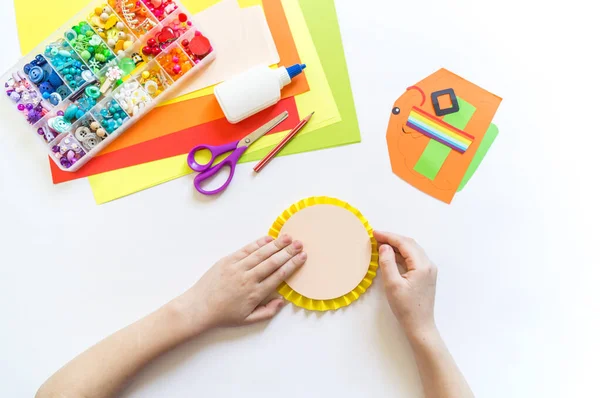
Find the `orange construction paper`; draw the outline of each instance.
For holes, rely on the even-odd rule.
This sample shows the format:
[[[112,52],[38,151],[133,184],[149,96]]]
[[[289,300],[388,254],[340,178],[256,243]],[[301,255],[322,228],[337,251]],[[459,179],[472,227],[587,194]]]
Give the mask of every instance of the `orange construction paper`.
[[[408,89],[394,104],[394,110],[391,115],[387,133],[387,140],[389,155],[393,172],[418,189],[438,199],[447,203],[451,202],[502,100],[501,98],[452,73],[445,69],[441,69]],[[429,138],[407,127],[406,123],[411,109],[414,105],[434,115],[434,110],[431,99],[431,93],[448,88],[453,88],[457,96],[474,106],[477,109],[463,131],[476,138],[464,154],[452,150],[433,181],[413,170],[431,138]]]
[[[168,134],[225,117],[213,94],[155,108],[117,139],[108,147],[98,154],[101,155],[157,138]],[[301,62],[280,0],[263,0],[263,7],[267,21],[275,42],[281,61],[281,65],[289,66]],[[282,91],[282,98],[288,98],[308,91],[309,87],[306,78],[303,74],[293,79],[292,83],[285,87]],[[94,162],[93,158],[89,163]]]
[[[219,146],[242,138],[257,129],[283,112],[287,110],[289,114],[288,118],[270,132],[271,134],[293,129],[299,122],[299,117],[296,105],[295,98],[287,98],[273,106],[235,125],[231,124],[224,118],[219,119],[189,128],[126,148],[106,154],[97,156],[82,168],[74,172],[63,171],[50,159],[53,183],[60,183],[97,174],[180,155],[189,153],[192,148],[200,144]]]

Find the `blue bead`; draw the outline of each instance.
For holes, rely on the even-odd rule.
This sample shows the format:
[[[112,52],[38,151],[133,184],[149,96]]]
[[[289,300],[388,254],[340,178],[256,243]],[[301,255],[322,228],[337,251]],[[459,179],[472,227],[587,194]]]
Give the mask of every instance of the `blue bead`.
[[[78,110],[76,114],[77,119],[79,119],[85,115],[85,112],[81,110]]]

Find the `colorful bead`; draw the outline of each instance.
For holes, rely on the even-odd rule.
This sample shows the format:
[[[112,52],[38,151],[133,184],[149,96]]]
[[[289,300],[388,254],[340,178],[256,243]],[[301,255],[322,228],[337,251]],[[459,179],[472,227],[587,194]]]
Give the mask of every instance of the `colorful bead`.
[[[119,105],[115,99],[111,99],[103,105],[103,107],[99,110],[94,111],[93,115],[98,121],[105,130],[107,134],[111,134],[120,128],[125,122],[129,120],[129,116],[127,114]]]
[[[42,117],[46,115],[51,106],[50,104],[46,103],[31,83],[28,81],[26,73],[18,71],[11,75],[5,84],[6,93],[9,98],[17,104],[16,109],[24,115],[30,124],[36,124]]]
[[[158,62],[170,76],[175,82],[182,76],[186,74],[194,65],[194,64],[191,60],[179,46],[175,46],[168,53],[164,53],[157,57],[156,59]]]

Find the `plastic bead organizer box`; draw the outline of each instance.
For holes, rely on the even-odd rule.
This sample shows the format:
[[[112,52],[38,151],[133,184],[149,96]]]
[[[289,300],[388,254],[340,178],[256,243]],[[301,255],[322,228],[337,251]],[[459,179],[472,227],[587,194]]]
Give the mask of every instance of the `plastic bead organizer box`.
[[[53,161],[64,171],[76,171],[153,108],[171,92],[214,59],[215,53],[209,41],[190,19],[190,13],[177,0],[95,0],[22,59],[1,78],[5,85],[6,94],[2,108],[2,119],[16,118],[14,126],[27,126],[44,144]]]

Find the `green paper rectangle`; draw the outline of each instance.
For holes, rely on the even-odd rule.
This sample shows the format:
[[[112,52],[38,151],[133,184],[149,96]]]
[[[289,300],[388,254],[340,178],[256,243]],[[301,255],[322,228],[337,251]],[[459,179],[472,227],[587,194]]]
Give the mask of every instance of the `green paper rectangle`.
[[[414,167],[414,170],[431,180],[434,180],[446,159],[452,149],[449,147],[435,140],[431,139]]]
[[[458,188],[457,192],[461,191],[468,182],[475,172],[486,155],[489,149],[498,135],[499,134],[499,130],[497,126],[493,124],[491,124],[485,134],[472,161],[467,170]]]
[[[449,147],[433,139],[431,139],[414,167],[414,170],[431,180],[434,180],[446,159],[452,149]],[[459,111],[442,117],[445,122],[460,130],[464,130],[476,110],[473,105],[457,97],[459,107]]]

